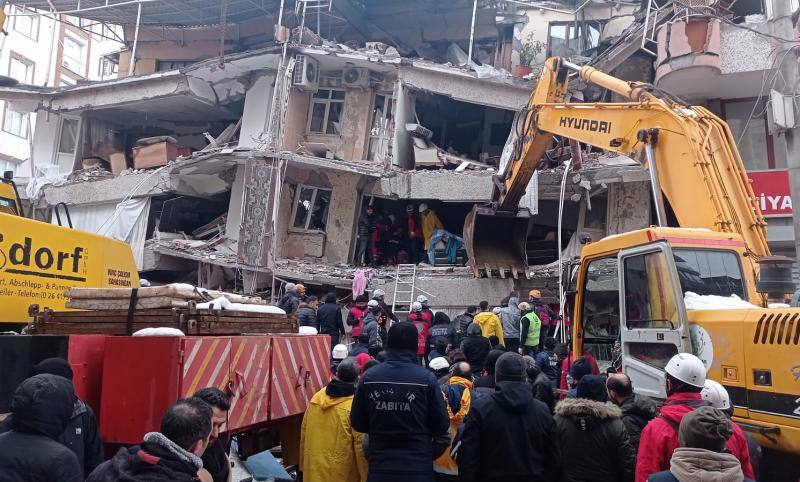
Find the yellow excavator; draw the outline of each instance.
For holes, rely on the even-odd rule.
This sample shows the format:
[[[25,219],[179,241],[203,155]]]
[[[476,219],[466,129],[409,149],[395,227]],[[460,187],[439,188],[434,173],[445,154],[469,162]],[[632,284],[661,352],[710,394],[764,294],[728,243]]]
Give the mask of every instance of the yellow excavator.
[[[517,207],[535,169],[555,135],[637,158],[649,171],[657,226],[613,236],[583,246],[574,287],[570,332],[573,354],[590,349],[605,367],[616,362],[631,378],[637,392],[659,399],[666,398],[663,369],[670,357],[679,352],[695,353],[707,365],[709,377],[725,386],[735,409],[734,418],[747,430],[753,432],[765,447],[800,455],[800,308],[769,308],[770,301],[783,301],[784,294],[793,290],[789,260],[771,256],[766,237],[766,226],[728,124],[702,106],[691,106],[647,83],[626,82],[587,66],[580,67],[560,58],[549,58],[528,104],[518,117],[519,130],[509,140],[515,152],[497,178],[491,205],[475,207],[465,222],[465,242],[471,265],[475,271],[511,268],[522,271],[526,266],[524,251],[527,221]],[[566,103],[571,74],[628,99],[619,103]]]
[[[23,216],[23,207],[11,176],[7,174],[0,179],[0,331],[4,330],[3,323],[8,327],[29,322],[28,307],[33,304],[58,310],[64,310],[67,302],[63,292],[72,287],[140,287],[138,274],[131,247],[122,241],[79,230],[29,219]]]

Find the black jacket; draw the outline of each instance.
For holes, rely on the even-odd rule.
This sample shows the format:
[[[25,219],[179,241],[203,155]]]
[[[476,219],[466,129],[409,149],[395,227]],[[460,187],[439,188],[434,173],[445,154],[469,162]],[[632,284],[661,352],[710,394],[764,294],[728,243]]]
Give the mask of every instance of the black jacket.
[[[315,310],[307,305],[303,305],[298,307],[295,313],[297,317],[299,326],[309,326],[313,327],[319,331],[319,324],[317,320],[317,314]]]
[[[438,347],[446,347],[447,345],[454,346],[456,342],[455,337],[455,331],[448,321],[441,321],[437,324],[435,319],[433,324],[428,331],[427,348],[428,353],[434,350]],[[446,350],[438,350],[443,353]]]
[[[73,411],[74,393],[71,382],[65,378],[54,375],[42,374],[29,378],[22,382],[15,392],[12,402],[12,430],[0,435],[0,482],[82,482],[84,478],[76,455],[68,448],[55,440],[63,433]]]
[[[457,332],[460,338],[462,339],[466,337],[466,332],[467,328],[474,320],[474,314],[465,313],[462,314],[455,317],[454,321],[457,327]]]
[[[346,333],[345,332],[342,315],[341,308],[337,303],[323,303],[317,311],[316,315],[319,326],[319,332],[325,334],[333,335]]]
[[[485,362],[488,355],[492,348],[489,339],[480,335],[472,335],[464,338],[461,343],[461,348],[467,360],[471,367],[474,374],[480,374],[484,369]]]
[[[227,482],[231,467],[229,459],[222,440],[218,438],[210,443],[202,455],[203,468],[207,470],[212,477],[214,482]]]
[[[582,398],[567,398],[556,404],[555,417],[560,458],[560,465],[563,482],[626,482],[634,480],[636,461],[636,454],[621,418],[621,410],[610,402],[604,403]]]
[[[535,399],[544,403],[548,408],[551,414],[554,412],[555,402],[555,396],[553,390],[553,386],[548,377],[541,371],[537,369],[528,369],[529,380],[532,390],[532,394]]]
[[[293,314],[298,310],[299,304],[301,300],[301,296],[297,293],[293,291],[285,293],[278,303],[278,307],[286,312],[286,314]]]
[[[373,215],[371,216],[365,213],[359,217],[357,225],[357,236],[362,237],[366,237],[370,236],[375,229],[375,216]]]
[[[620,407],[622,414],[621,420],[624,424],[635,452],[638,448],[639,442],[642,431],[649,421],[653,419],[656,415],[656,405],[652,400],[642,395],[632,394],[624,399]]]
[[[466,418],[457,460],[459,467],[459,474],[461,482],[524,481],[530,482],[554,480],[555,447],[550,440],[554,431],[554,421],[545,405],[532,397],[530,387],[524,382],[500,381],[494,394],[475,399]]]
[[[188,482],[197,480],[197,472],[202,466],[201,459],[176,445],[161,434],[156,432],[152,432],[145,435],[145,441],[139,446],[134,446],[120,449],[113,458],[101,464],[91,473],[86,482],[152,482],[165,481]]]
[[[435,454],[433,438],[449,434],[449,420],[440,388],[433,373],[418,365],[415,353],[402,351],[388,350],[386,361],[365,372],[359,380],[352,405],[350,417],[353,429],[369,435],[368,457],[370,480],[376,476],[433,477],[433,459],[440,454]]]

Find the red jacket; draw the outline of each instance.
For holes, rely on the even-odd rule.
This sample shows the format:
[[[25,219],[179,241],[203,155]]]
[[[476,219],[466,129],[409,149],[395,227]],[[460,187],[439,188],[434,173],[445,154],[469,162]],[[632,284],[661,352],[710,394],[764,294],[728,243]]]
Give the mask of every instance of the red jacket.
[[[418,344],[417,355],[424,356],[426,351],[428,334],[431,323],[426,318],[428,317],[422,312],[413,312],[408,315],[408,320],[418,329]]]
[[[348,313],[348,324],[351,324],[352,328],[351,333],[352,338],[356,338],[362,333],[363,329],[363,318],[367,311],[367,307],[365,303],[363,307],[355,306],[351,307]]]
[[[651,474],[661,471],[669,470],[671,457],[675,449],[679,447],[677,428],[684,415],[697,407],[705,405],[699,393],[677,393],[668,397],[658,416],[649,422],[642,432],[638,450],[635,482],[646,482]],[[745,478],[755,479],[747,443],[741,428],[736,424],[732,422],[734,434],[726,443],[728,450],[740,461]]]

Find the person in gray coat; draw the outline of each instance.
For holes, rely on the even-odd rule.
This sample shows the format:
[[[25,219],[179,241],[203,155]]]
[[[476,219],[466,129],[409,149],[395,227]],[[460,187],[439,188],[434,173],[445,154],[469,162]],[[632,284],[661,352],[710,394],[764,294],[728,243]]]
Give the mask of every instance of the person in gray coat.
[[[498,313],[501,322],[506,348],[510,351],[517,352],[520,344],[519,340],[520,336],[520,326],[521,312],[518,307],[519,303],[519,294],[515,291],[510,293],[508,300],[508,305],[500,309]]]

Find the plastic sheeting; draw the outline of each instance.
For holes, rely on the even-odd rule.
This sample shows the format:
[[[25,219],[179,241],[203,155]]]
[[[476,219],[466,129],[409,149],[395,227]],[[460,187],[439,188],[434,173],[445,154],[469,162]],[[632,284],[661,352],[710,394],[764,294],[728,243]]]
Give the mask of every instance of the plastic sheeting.
[[[138,269],[143,268],[144,248],[150,204],[150,197],[128,199],[116,205],[111,203],[87,205],[70,206],[69,211],[74,228],[81,230],[98,234],[126,242],[131,246]],[[56,224],[56,218],[54,213],[51,222]],[[62,222],[66,222],[63,215]]]

